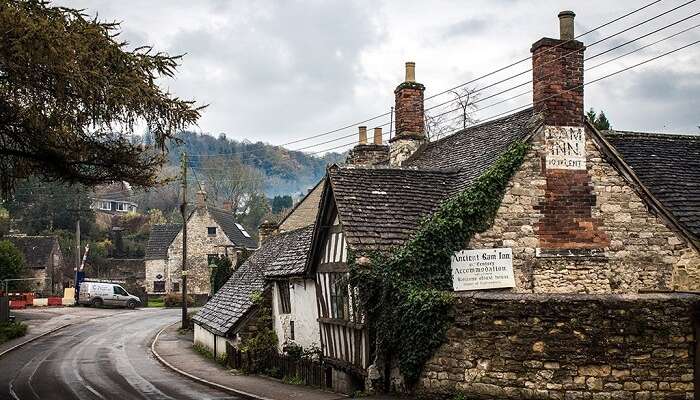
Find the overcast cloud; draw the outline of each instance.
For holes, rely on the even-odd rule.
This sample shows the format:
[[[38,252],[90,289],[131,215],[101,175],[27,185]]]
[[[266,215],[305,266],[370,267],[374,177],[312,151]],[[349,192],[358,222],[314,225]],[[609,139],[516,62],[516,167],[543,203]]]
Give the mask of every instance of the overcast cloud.
[[[242,139],[279,144],[325,131],[388,111],[393,104],[393,88],[403,80],[403,63],[409,60],[417,62],[417,80],[426,85],[428,96],[529,55],[530,45],[543,36],[558,37],[558,11],[565,9],[575,10],[578,34],[642,5],[637,1],[443,1],[222,1],[218,0],[180,1],[111,1],[63,0],[57,3],[84,9],[105,19],[122,21],[123,37],[135,46],[146,44],[173,54],[186,53],[176,78],[162,83],[178,96],[208,105],[196,130]],[[699,132],[700,45],[586,87],[586,106],[604,110],[616,129],[671,132]],[[587,82],[700,38],[700,28],[586,73]],[[699,11],[700,5],[692,4],[669,15],[615,38],[588,48],[587,57]],[[665,0],[637,15],[581,38],[587,44],[678,5],[682,2]],[[481,112],[478,117],[483,119],[531,102],[530,94]],[[700,22],[695,18],[639,42],[638,47]],[[527,61],[510,70],[472,85],[477,88],[531,67]],[[524,76],[482,93],[482,97],[530,79],[529,73]],[[288,146],[296,148],[354,133],[352,129],[313,141]],[[586,63],[592,65],[635,48],[630,46]],[[311,149],[318,150],[349,141],[345,140]],[[437,98],[427,106],[447,99]],[[386,122],[383,118],[366,125]]]

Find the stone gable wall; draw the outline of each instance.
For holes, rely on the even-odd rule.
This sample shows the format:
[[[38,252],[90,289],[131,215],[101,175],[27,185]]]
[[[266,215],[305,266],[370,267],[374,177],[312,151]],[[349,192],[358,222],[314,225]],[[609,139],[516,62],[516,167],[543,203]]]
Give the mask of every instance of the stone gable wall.
[[[467,394],[473,399],[693,399],[695,342],[692,317],[700,297],[692,295],[567,295],[497,294],[492,292],[458,296],[456,308],[456,322],[448,332],[448,340],[425,366],[417,391],[431,398],[452,398],[458,391]]]
[[[314,224],[318,211],[321,195],[323,190],[324,184],[320,183],[305,197],[301,201],[301,202],[285,219],[280,225],[279,230],[283,232],[289,231],[305,227]]]
[[[223,245],[232,246],[233,244],[225,234],[223,230],[211,217],[205,210],[197,210],[187,222],[188,232],[188,251],[187,258],[188,294],[210,294],[210,271],[207,258],[207,254],[224,254],[225,251]],[[182,249],[182,230],[171,244],[168,250],[168,269],[170,282],[166,281],[166,287],[171,288],[172,282],[181,282]],[[216,227],[216,235],[212,237],[207,236],[207,227]],[[228,249],[229,255],[234,266],[236,262],[236,257],[234,249]],[[183,285],[180,284],[180,291]]]
[[[542,293],[635,293],[641,290],[700,290],[700,255],[658,217],[651,212],[634,190],[603,157],[589,131],[586,132],[586,165],[595,202],[591,210],[591,218],[596,221],[596,229],[601,231],[609,242],[601,249],[604,257],[537,257],[541,243],[538,226],[544,216],[540,206],[544,201],[548,183],[543,170],[544,143],[541,131],[533,139],[533,146],[523,164],[510,183],[493,225],[489,230],[475,236],[466,248],[512,247],[516,286],[512,291]]]

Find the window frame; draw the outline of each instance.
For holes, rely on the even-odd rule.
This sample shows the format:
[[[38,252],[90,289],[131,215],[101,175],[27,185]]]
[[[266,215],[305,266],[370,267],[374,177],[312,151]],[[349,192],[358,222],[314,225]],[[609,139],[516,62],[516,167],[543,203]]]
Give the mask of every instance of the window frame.
[[[213,226],[215,227],[207,227],[207,236],[210,237],[216,237],[217,233],[217,227]]]
[[[341,286],[339,283],[347,282],[344,278],[344,273],[329,273],[330,307],[331,317],[335,319],[349,320],[349,296],[347,284]]]
[[[165,281],[163,280],[159,281],[154,281],[153,284],[153,292],[156,293],[164,293],[166,292],[165,287]],[[162,287],[162,290],[159,290],[160,287]]]
[[[291,314],[291,293],[290,286],[288,281],[277,281],[277,289],[279,300],[279,314]]]

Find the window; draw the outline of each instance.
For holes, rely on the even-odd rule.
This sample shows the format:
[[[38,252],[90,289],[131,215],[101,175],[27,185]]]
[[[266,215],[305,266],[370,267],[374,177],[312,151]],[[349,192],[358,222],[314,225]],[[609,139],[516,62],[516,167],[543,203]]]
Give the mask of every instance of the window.
[[[128,295],[128,294],[122,287],[118,286],[113,286],[113,291],[115,295],[129,296]]]
[[[349,312],[349,306],[347,288],[347,280],[343,278],[345,274],[335,273],[330,273],[329,276],[330,296],[331,304],[331,317],[338,319],[347,319]]]
[[[295,339],[294,335],[295,337],[294,325],[294,321],[290,321],[290,340],[294,340]]]
[[[207,227],[207,232],[208,236],[216,236],[216,232],[217,228],[215,227]]]
[[[237,226],[244,236],[249,238],[251,237],[250,235],[240,223],[236,223],[235,225]]]
[[[165,281],[154,281],[154,292],[156,293],[160,293],[165,292]]]
[[[173,282],[172,287],[173,292],[179,292],[180,290],[179,286],[179,282]]]
[[[108,201],[96,201],[96,208],[100,210],[112,211],[111,210],[111,203]]]
[[[277,283],[278,291],[279,295],[280,311],[281,314],[287,314],[291,313],[291,305],[289,283],[286,281],[282,281]]]
[[[117,202],[116,205],[116,210],[119,211],[128,211],[128,205],[125,203],[121,202]]]

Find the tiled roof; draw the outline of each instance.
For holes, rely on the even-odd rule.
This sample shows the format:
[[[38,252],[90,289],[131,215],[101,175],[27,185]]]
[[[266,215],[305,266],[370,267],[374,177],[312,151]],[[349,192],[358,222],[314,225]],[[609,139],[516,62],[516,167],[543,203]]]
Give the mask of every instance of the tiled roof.
[[[278,255],[266,265],[264,271],[265,278],[276,278],[292,276],[302,274],[304,271],[311,244],[314,225],[311,225],[306,227],[282,233],[272,236],[269,240],[274,240],[275,244],[278,248]]]
[[[421,168],[455,168],[459,170],[459,178],[455,190],[465,189],[475,179],[484,173],[514,141],[525,138],[531,131],[530,125],[533,119],[533,112],[530,108],[496,120],[472,126],[436,141],[429,143],[406,161],[403,165]]]
[[[13,243],[24,256],[26,265],[30,268],[44,268],[50,265],[51,259],[52,251],[57,242],[57,238],[54,236],[6,236],[4,239],[8,240]]]
[[[285,235],[274,235],[265,241],[239,268],[226,283],[193,318],[195,322],[220,335],[225,335],[241,321],[254,306],[251,296],[256,292],[262,292],[265,288],[264,269],[277,259],[284,250],[283,243]]]
[[[104,200],[121,201],[132,201],[131,196],[131,191],[127,184],[123,182],[113,182],[113,183],[105,185],[100,186],[95,189],[95,198]]]
[[[182,225],[178,224],[163,224],[152,226],[151,230],[145,251],[145,260],[166,259],[167,257],[167,252],[170,245],[181,230]]]
[[[644,133],[619,131],[603,131],[605,137],[621,155],[626,164],[630,166],[641,182],[653,195],[674,217],[683,226],[694,235],[696,239],[700,238],[700,136]]]
[[[334,197],[349,245],[355,249],[388,251],[392,246],[400,245],[413,234],[424,217],[435,211],[441,201],[447,197],[455,183],[456,171],[452,170],[347,166],[329,168],[329,176]]]
[[[211,216],[221,227],[226,235],[235,245],[248,249],[254,249],[258,247],[256,242],[245,230],[242,226],[236,222],[234,214],[232,212],[210,206],[207,206],[207,210]]]

